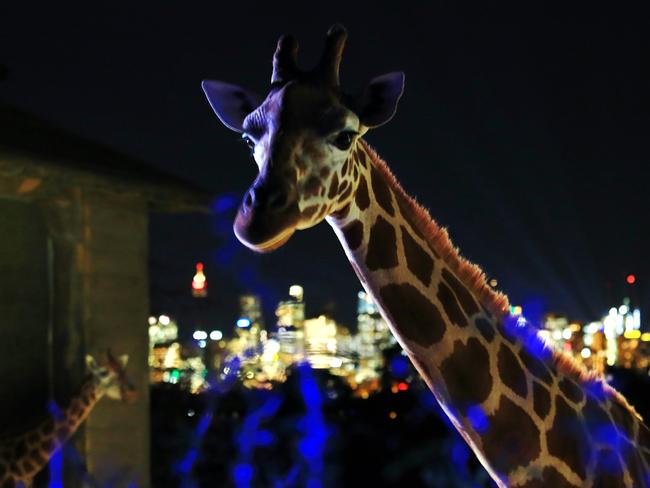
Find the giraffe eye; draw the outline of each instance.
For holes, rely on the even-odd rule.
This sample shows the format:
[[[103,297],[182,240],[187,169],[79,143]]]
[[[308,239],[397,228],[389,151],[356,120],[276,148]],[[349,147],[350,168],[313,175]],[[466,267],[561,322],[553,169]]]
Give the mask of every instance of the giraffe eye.
[[[255,146],[255,144],[253,140],[247,135],[243,135],[241,139],[241,141],[245,144],[252,150]]]
[[[349,149],[357,133],[353,131],[344,131],[339,133],[336,137],[331,143],[336,147],[341,150],[345,150]]]

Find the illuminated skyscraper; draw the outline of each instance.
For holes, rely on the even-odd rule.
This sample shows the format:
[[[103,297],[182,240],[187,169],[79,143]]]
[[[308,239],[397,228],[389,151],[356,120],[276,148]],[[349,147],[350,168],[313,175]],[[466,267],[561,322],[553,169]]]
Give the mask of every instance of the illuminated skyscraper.
[[[150,316],[148,320],[149,326],[150,347],[159,344],[163,344],[172,342],[176,340],[178,335],[178,326],[168,315],[161,315],[157,317]]]
[[[207,281],[203,270],[204,268],[203,263],[200,262],[196,264],[196,272],[193,278],[191,286],[192,288],[192,295],[199,298],[207,296]]]
[[[240,304],[240,318],[248,319],[250,321],[250,325],[254,326],[256,325],[260,329],[264,329],[264,322],[263,318],[260,298],[256,295],[250,294],[241,295],[239,300]]]
[[[357,350],[359,357],[359,371],[361,376],[370,378],[378,376],[383,365],[383,358],[382,351],[396,343],[386,323],[381,316],[376,305],[368,294],[364,291],[360,291],[358,295],[357,318]]]
[[[263,338],[265,338],[264,323],[261,306],[261,302],[258,296],[250,294],[240,295],[240,311],[238,319],[236,321],[236,331],[237,335],[242,341],[241,347],[245,349],[258,349]]]
[[[290,299],[279,303],[276,310],[277,322],[277,339],[280,345],[279,358],[286,365],[303,359],[304,355],[304,335],[305,305],[303,299],[303,288],[298,285],[292,285],[289,290]]]
[[[205,367],[200,350],[196,351],[199,355],[193,355],[189,352],[190,348],[186,349],[184,354],[182,345],[177,341],[178,331],[178,325],[167,315],[162,315],[158,317],[148,317],[150,345],[149,353],[150,383],[164,383],[178,384],[182,387],[194,393],[201,391],[206,386],[205,379]]]
[[[341,359],[336,358],[337,346],[337,325],[335,321],[323,315],[316,318],[304,320],[304,333],[305,353],[307,359],[313,368],[318,369],[327,369],[331,367],[340,367],[342,363]]]

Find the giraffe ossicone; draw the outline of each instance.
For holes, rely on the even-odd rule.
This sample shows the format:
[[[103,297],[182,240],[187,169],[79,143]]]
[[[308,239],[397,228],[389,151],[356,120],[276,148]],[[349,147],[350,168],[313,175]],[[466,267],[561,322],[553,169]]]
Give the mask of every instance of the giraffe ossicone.
[[[406,193],[383,161],[361,136],[392,119],[404,87],[404,74],[392,73],[374,78],[357,97],[346,93],[340,88],[338,71],[347,36],[342,26],[334,26],[328,33],[321,61],[315,69],[303,72],[297,65],[298,44],[290,35],[281,37],[274,56],[270,91],[263,99],[238,86],[218,81],[203,81],[203,88],[215,113],[228,128],[240,133],[249,146],[260,173],[246,193],[234,223],[234,231],[242,243],[256,251],[267,252],[282,246],[295,232],[326,220],[336,233],[359,280],[378,305],[391,330],[455,426],[498,486],[540,487],[545,486],[607,486],[650,487],[650,432],[628,402],[600,378],[588,373],[572,359],[546,346],[532,327],[509,316],[508,298],[489,287],[481,270],[461,257],[446,233],[415,200]]]
[[[128,356],[122,355],[116,358],[107,350],[105,364],[99,366],[92,356],[86,356],[86,366],[88,373],[77,393],[70,401],[67,408],[61,410],[53,402],[49,407],[49,412],[31,428],[22,430],[0,438],[0,488],[12,488],[21,486],[31,486],[32,480],[48,463],[51,458],[77,430],[90,413],[98,401],[104,396],[129,403],[135,399],[136,393],[125,372]]]

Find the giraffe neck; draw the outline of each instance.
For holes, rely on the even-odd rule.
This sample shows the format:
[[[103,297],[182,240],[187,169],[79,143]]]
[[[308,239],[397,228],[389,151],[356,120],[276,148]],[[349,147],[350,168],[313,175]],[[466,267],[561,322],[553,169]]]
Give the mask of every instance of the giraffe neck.
[[[1,481],[8,479],[15,481],[29,481],[48,463],[50,459],[77,430],[81,424],[85,420],[96,403],[103,395],[102,391],[97,388],[96,381],[90,374],[83,383],[78,393],[71,401],[68,407],[64,410],[58,410],[56,406],[50,407],[50,412],[42,422],[34,428],[4,441],[0,445],[0,486],[4,486]]]
[[[499,486],[516,486],[527,482],[564,480],[577,486],[590,486],[594,481],[595,452],[587,435],[592,417],[605,425],[616,423],[615,414],[635,425],[639,420],[621,404],[602,382],[592,379],[593,389],[586,394],[580,371],[572,364],[562,367],[560,359],[540,341],[534,330],[508,315],[508,299],[487,287],[481,270],[460,257],[443,230],[401,188],[385,165],[362,140],[352,158],[360,176],[355,196],[348,206],[328,218],[364,288],[374,299],[391,330],[454,425]]]

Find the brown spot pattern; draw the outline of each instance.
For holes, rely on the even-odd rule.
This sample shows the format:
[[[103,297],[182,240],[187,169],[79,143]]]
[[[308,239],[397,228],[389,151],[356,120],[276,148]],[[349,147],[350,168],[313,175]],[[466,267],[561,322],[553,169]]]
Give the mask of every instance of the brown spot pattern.
[[[441,363],[440,369],[453,405],[463,412],[470,406],[480,404],[486,400],[492,388],[493,379],[490,373],[488,352],[476,338],[470,338],[465,346],[460,340],[455,342],[452,354]]]
[[[441,340],[446,329],[444,321],[440,312],[435,305],[410,284],[389,284],[382,287],[379,293],[384,307],[392,317],[397,328],[406,339],[415,342],[423,347],[427,347]]]
[[[527,386],[527,380],[526,375],[515,355],[506,345],[502,344],[497,355],[497,364],[500,377],[503,383],[518,395],[525,399],[528,393]]]
[[[27,447],[26,443],[24,439],[20,439],[16,444],[14,448],[14,457],[18,459],[23,457],[27,452]]]
[[[340,209],[332,214],[335,218],[339,219],[343,219],[349,214],[351,207],[349,203],[345,205]]]
[[[640,454],[638,450],[631,448],[626,454],[626,463],[628,470],[633,482],[632,486],[637,487],[644,486],[644,483],[650,482],[646,473],[646,468],[645,468]]]
[[[305,218],[306,219],[311,219],[316,212],[317,212],[320,207],[320,205],[316,204],[317,205],[312,205],[304,209],[301,213],[301,217]]]
[[[609,449],[603,449],[596,452],[596,463],[598,475],[594,481],[593,487],[606,488],[625,488],[625,484],[623,478],[623,468],[616,452]]]
[[[34,466],[32,464],[29,460],[25,460],[22,467],[24,473],[29,473],[33,471],[34,470]]]
[[[479,311],[478,305],[467,288],[446,268],[442,270],[442,277],[453,290],[467,316],[470,317]]]
[[[357,160],[362,166],[367,167],[367,157],[365,153],[362,149],[359,149],[356,154],[357,154]]]
[[[296,168],[302,172],[303,172],[307,169],[307,165],[304,159],[300,157],[296,157],[295,161],[296,167]]]
[[[559,388],[565,395],[569,400],[575,403],[579,403],[584,399],[584,395],[579,386],[575,382],[565,376],[559,383]]]
[[[631,413],[624,407],[617,402],[612,402],[610,409],[610,412],[615,423],[619,431],[629,439],[634,439],[634,423],[635,421]]]
[[[488,318],[491,319],[493,316],[491,312],[481,303],[479,301],[479,304],[481,308]]]
[[[40,465],[44,465],[46,462],[45,458],[44,458],[38,450],[32,450],[30,453],[30,457],[36,464]]]
[[[391,224],[382,217],[378,216],[370,231],[366,260],[366,264],[369,270],[374,271],[380,269],[387,269],[395,267],[398,263],[395,230]]]
[[[533,381],[533,407],[536,414],[543,420],[545,419],[548,414],[550,410],[551,404],[551,397],[549,391],[540,383],[536,381]]]
[[[338,201],[342,203],[343,202],[349,197],[352,191],[352,186],[350,185],[345,188],[345,189],[340,195],[338,199]]]
[[[326,179],[329,176],[330,172],[330,168],[326,166],[324,166],[320,171],[320,175],[322,179]]]
[[[437,297],[444,309],[450,321],[461,327],[465,327],[469,324],[458,303],[455,296],[451,290],[443,281],[438,284],[438,290]]]
[[[411,236],[408,231],[404,226],[401,226],[401,231],[404,250],[408,268],[424,285],[428,287],[431,281],[434,264],[433,260]]]
[[[599,432],[612,432],[613,426],[611,419],[604,409],[600,406],[598,402],[590,396],[587,396],[586,402],[582,409],[582,414],[588,429],[594,437],[594,442],[599,442],[603,439],[599,439]]]
[[[315,176],[311,176],[305,184],[304,191],[304,197],[309,198],[318,195],[321,187],[321,182],[319,178]]]
[[[333,199],[336,195],[338,191],[338,188],[339,182],[337,173],[334,173],[329,190],[328,195],[327,195],[329,199]]]
[[[563,461],[583,480],[586,475],[586,467],[589,462],[591,455],[591,442],[587,436],[583,425],[577,413],[566,401],[562,396],[556,394],[555,398],[556,412],[552,427],[547,432],[547,443],[549,453]]]
[[[553,380],[551,375],[549,371],[544,362],[537,358],[532,355],[522,348],[519,353],[519,356],[528,371],[550,387]]]
[[[421,239],[425,241],[424,237],[420,230],[415,224],[413,220],[412,211],[409,206],[407,202],[401,199],[397,199],[397,201],[400,213],[403,218],[409,225],[414,234],[415,234]],[[438,253],[431,247],[429,248],[438,259],[440,257]]]
[[[575,488],[575,485],[571,484],[561,473],[551,466],[546,466],[542,472],[540,478],[529,481],[522,485],[517,485],[521,488]]]
[[[354,251],[361,245],[363,238],[363,226],[362,222],[358,220],[355,220],[345,225],[342,230],[349,248]]]
[[[504,324],[503,320],[497,324],[497,328],[499,331],[501,336],[508,342],[512,345],[514,345],[517,343],[517,339],[512,333],[509,327],[505,325]]]
[[[62,440],[68,436],[70,432],[69,428],[66,426],[61,426],[57,428],[56,434],[57,438]]]
[[[483,446],[487,459],[498,473],[506,474],[520,466],[526,466],[540,455],[540,433],[528,413],[506,397],[501,395],[498,408],[494,414],[488,417],[488,427],[486,433],[482,436]]]
[[[377,202],[389,215],[394,216],[394,209],[392,203],[392,193],[382,176],[377,169],[373,167],[371,171],[371,183],[374,196]]]
[[[370,202],[368,188],[367,183],[365,177],[361,175],[355,196],[355,200],[356,204],[360,210],[364,210],[369,207]]]
[[[347,159],[346,159],[342,166],[341,175],[343,176],[347,175],[349,168],[350,162],[349,158]]]
[[[480,317],[475,320],[475,324],[477,328],[481,334],[488,342],[492,341],[495,334],[494,330],[492,326],[489,321]]]

